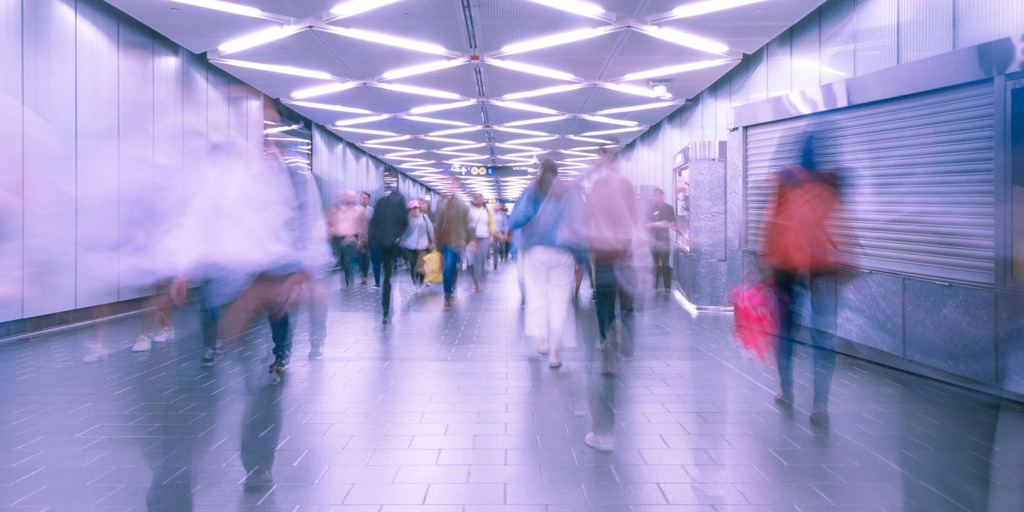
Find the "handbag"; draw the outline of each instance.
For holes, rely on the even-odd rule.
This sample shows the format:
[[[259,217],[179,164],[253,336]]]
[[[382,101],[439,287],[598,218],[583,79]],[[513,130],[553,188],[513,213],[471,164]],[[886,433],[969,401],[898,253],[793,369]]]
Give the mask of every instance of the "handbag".
[[[759,360],[764,361],[774,352],[775,348],[776,333],[778,326],[777,318],[778,302],[772,287],[763,281],[752,286],[741,285],[733,289],[729,294],[729,299],[734,305],[734,334],[742,346]]]

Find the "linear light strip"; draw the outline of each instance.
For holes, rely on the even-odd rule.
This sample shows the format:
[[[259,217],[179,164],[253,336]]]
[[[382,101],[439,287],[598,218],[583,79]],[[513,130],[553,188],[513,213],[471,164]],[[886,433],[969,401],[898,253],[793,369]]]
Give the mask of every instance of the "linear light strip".
[[[390,80],[399,79],[456,67],[468,62],[468,58],[451,59],[451,60],[438,61],[387,71],[381,75],[381,79]]]
[[[570,73],[539,66],[519,62],[488,58],[484,62],[488,64],[507,69],[549,78],[571,81],[581,81],[583,80]]]
[[[623,120],[616,119],[608,117],[596,115],[582,115],[580,117],[586,120],[608,124],[612,124],[622,126],[637,126],[639,123],[635,121]]]
[[[328,73],[322,71],[312,70],[283,65],[266,64],[254,62],[231,59],[210,59],[211,62],[223,64],[232,66],[271,72],[275,73],[319,79],[330,80],[335,78]]]
[[[702,0],[704,1],[692,2],[679,6],[672,10],[670,19],[675,19],[691,17],[700,15],[734,8],[761,2],[762,0]]]
[[[301,30],[306,27],[289,25],[287,26],[276,26],[262,30],[224,42],[217,47],[219,55],[225,55],[256,47],[278,40],[285,38]]]
[[[395,3],[400,0],[351,0],[337,5],[330,9],[330,13],[334,15],[326,21],[331,21],[360,14]]]
[[[729,47],[722,43],[670,28],[652,26],[640,28],[640,31],[646,34],[664,41],[705,52],[724,56],[729,54]]]
[[[321,103],[301,101],[295,101],[284,99],[283,103],[302,107],[326,110],[357,114],[374,114],[374,112],[369,110],[358,108]]]
[[[715,60],[710,60],[687,63],[678,65],[670,66],[639,72],[627,74],[622,80],[628,81],[645,79],[654,77],[674,75],[718,66],[728,63],[734,62],[738,62],[738,59],[717,59]]]
[[[477,100],[465,100],[452,103],[422,106],[414,108],[409,111],[410,114],[422,114],[458,108],[471,105],[476,104]]]
[[[668,106],[678,105],[680,103],[667,101],[665,102],[661,102],[638,105],[608,109],[602,110],[595,113],[601,115],[614,114],[660,108]]]
[[[403,84],[381,83],[375,83],[374,86],[385,89],[394,91],[435,97],[449,99],[463,99],[460,95],[455,93],[433,89]]]
[[[326,27],[317,27],[318,29],[341,36],[400,48],[413,51],[432,54],[450,56],[457,56],[440,45],[414,40],[386,34],[358,29],[329,26]]]
[[[499,54],[504,55],[509,55],[518,53],[522,53],[588,39],[600,36],[608,32],[608,27],[593,28],[578,30],[523,41],[510,44],[505,46],[500,50]]]
[[[310,98],[343,91],[362,85],[362,82],[352,81],[347,82],[340,82],[311,87],[295,91],[291,94],[291,98],[298,100]]]
[[[527,125],[534,124],[539,124],[557,121],[567,119],[568,116],[564,114],[560,115],[541,118],[537,118],[517,121],[506,123],[502,126],[511,127]]]
[[[263,17],[264,13],[259,9],[252,7],[233,3],[219,0],[170,0],[179,3],[235,14],[252,17]]]
[[[501,97],[505,100],[513,100],[553,94],[570,91],[585,87],[585,84],[566,84],[564,85],[560,85],[533,90],[507,94]]]

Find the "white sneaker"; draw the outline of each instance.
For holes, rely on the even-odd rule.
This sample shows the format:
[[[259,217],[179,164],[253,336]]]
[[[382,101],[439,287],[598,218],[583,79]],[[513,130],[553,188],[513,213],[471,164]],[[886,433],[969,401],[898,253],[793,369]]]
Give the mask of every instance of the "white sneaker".
[[[175,335],[173,327],[165,327],[152,336],[152,341],[159,342],[165,342],[174,339]]]
[[[96,343],[89,343],[87,352],[82,361],[87,363],[96,362],[107,358],[107,350],[103,345]]]
[[[151,349],[153,340],[149,337],[145,335],[140,335],[134,344],[131,349],[134,352],[138,352],[147,351]]]
[[[613,441],[612,437],[599,435],[594,432],[586,434],[584,441],[587,446],[598,451],[605,452],[609,452],[613,451]]]

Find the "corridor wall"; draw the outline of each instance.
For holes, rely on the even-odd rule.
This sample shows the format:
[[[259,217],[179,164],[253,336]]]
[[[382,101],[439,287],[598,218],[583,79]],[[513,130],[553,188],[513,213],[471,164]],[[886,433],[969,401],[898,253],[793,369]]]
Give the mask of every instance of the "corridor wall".
[[[263,95],[220,71],[99,0],[13,0],[0,3],[0,138],[0,322],[40,316],[141,297],[153,293],[138,267],[136,253],[156,245],[159,235],[142,222],[156,215],[155,207],[181,195],[198,171],[193,160],[214,145],[229,143],[262,152]]]
[[[365,191],[371,194],[371,205],[382,196],[383,190],[385,164],[361,150],[356,146],[342,139],[322,126],[314,124],[312,145],[313,159],[312,171],[320,186],[324,208],[328,207],[336,201],[338,192],[346,190],[352,190],[359,194]]]

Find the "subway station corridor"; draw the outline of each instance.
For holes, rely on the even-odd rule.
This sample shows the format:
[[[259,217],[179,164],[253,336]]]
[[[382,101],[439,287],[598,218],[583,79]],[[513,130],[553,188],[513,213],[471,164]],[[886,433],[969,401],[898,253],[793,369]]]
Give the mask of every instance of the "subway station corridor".
[[[199,368],[201,349],[195,303],[173,313],[177,338],[136,354],[129,349],[138,329],[138,315],[34,336],[1,345],[0,509],[16,511],[84,510],[423,511],[428,512],[826,510],[857,511],[1021,510],[1024,485],[1024,406],[839,355],[833,386],[830,427],[809,424],[810,376],[807,347],[796,349],[796,403],[791,411],[775,406],[775,369],[744,354],[731,337],[732,316],[703,313],[693,317],[670,293],[652,295],[635,317],[636,359],[619,362],[615,376],[601,376],[594,309],[585,284],[578,309],[578,347],[563,351],[564,366],[552,370],[523,339],[514,264],[506,264],[491,276],[491,286],[475,294],[463,278],[454,308],[444,312],[438,285],[415,293],[406,275],[398,271],[391,324],[381,325],[377,290],[358,284],[344,291],[333,278],[325,359],[309,361],[304,314],[296,314],[293,363],[277,384],[266,370],[270,359],[269,333],[260,322],[210,368]],[[107,360],[83,364],[85,345],[100,335],[110,350]],[[583,438],[593,430],[614,435],[614,449],[606,454],[587,447]]]

